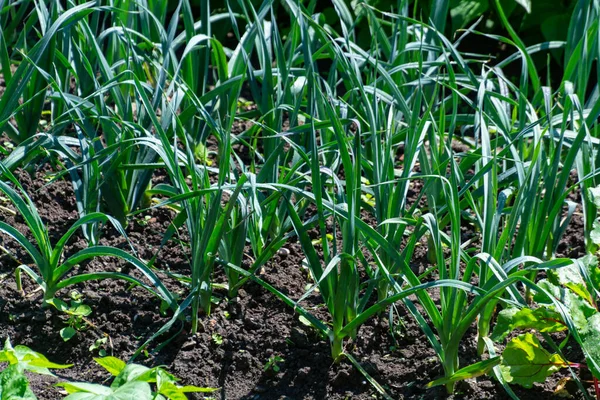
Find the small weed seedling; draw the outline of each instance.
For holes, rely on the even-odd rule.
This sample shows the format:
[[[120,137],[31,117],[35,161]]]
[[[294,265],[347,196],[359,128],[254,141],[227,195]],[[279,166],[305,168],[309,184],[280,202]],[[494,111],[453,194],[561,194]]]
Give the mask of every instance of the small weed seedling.
[[[89,347],[89,351],[92,353],[98,350],[98,354],[102,357],[108,356],[107,355],[106,348],[109,342],[109,338],[108,336],[104,336],[104,337],[98,339]]]
[[[280,368],[279,364],[284,362],[285,361],[282,357],[274,355],[269,358],[269,359],[266,364],[265,363],[264,370],[265,372],[272,371],[276,373],[280,372]]]
[[[85,318],[92,313],[92,309],[88,306],[84,304],[79,300],[72,299],[69,304],[57,298],[52,299],[45,301],[61,312],[67,315],[67,320],[65,321],[66,327],[60,330],[60,335],[64,341],[67,341],[74,337],[77,333],[87,329],[88,327],[93,325]]]
[[[213,333],[212,335],[212,339],[214,343],[218,346],[222,345],[223,343],[223,338],[220,334],[216,333]]]

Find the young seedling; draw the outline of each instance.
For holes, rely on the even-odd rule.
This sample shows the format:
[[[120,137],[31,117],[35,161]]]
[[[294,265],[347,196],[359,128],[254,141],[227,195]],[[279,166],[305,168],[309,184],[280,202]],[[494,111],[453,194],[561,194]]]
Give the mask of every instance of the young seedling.
[[[212,339],[214,343],[218,346],[222,345],[223,343],[223,338],[220,334],[216,333],[213,333],[212,335]]]
[[[59,311],[67,315],[67,320],[65,321],[66,327],[60,330],[60,335],[64,341],[67,341],[74,337],[77,333],[83,331],[93,324],[86,318],[92,313],[92,309],[88,306],[84,304],[79,300],[72,299],[69,304],[57,298],[46,300],[46,303],[50,304],[55,307]]]
[[[106,349],[109,342],[109,338],[107,335],[96,340],[95,341],[89,348],[90,353],[95,353],[93,352],[98,351],[98,355],[101,357],[106,357],[107,353]]]
[[[275,373],[278,373],[280,370],[280,365],[278,365],[286,361],[282,358],[283,357],[276,355],[274,355],[269,358],[263,369],[266,373],[267,372],[271,370]]]
[[[39,214],[35,204],[15,177],[4,165],[0,163],[0,170],[5,180],[0,181],[0,191],[6,195],[21,215],[27,225],[34,240],[30,241],[26,236],[14,227],[0,220],[0,231],[10,237],[20,245],[32,259],[33,267],[24,263],[17,267],[15,272],[17,289],[22,291],[22,273],[25,272],[44,291],[43,304],[55,297],[57,291],[75,284],[90,280],[113,279],[121,279],[143,287],[167,302],[171,308],[175,308],[175,303],[173,297],[153,271],[144,262],[119,248],[107,246],[94,246],[81,250],[65,259],[64,254],[65,247],[77,230],[88,224],[95,222],[111,223],[119,233],[126,237],[126,233],[119,222],[113,218],[101,213],[91,213],[77,220],[54,245],[51,241],[48,228]],[[75,267],[86,260],[107,256],[116,257],[133,265],[155,288],[132,276],[118,272],[112,272],[108,271],[71,274]]]

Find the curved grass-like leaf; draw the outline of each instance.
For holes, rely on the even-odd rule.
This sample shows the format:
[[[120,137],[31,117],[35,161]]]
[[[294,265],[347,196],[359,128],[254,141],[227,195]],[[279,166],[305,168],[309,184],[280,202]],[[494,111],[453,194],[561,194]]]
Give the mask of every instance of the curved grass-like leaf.
[[[118,248],[106,246],[95,246],[78,251],[67,259],[55,272],[52,279],[57,282],[76,265],[91,258],[107,256],[116,257],[125,261],[131,264],[149,280],[156,289],[159,296],[172,307],[174,307],[175,301],[172,295],[153,271],[140,260],[128,253]],[[57,288],[62,288],[76,282],[80,278],[80,274],[75,276],[61,281],[57,284]],[[124,274],[119,274],[120,279],[131,280],[138,284],[139,280]],[[94,274],[84,275],[85,280],[90,280],[89,276],[101,274],[117,274],[115,273],[98,273]],[[144,283],[141,286],[148,288]]]
[[[444,385],[462,380],[473,378],[487,374],[495,367],[501,363],[502,359],[499,355],[491,358],[474,363],[455,372],[452,376],[440,378],[428,383],[427,388]]]
[[[15,228],[9,225],[4,222],[0,221],[0,230],[11,237],[19,243],[32,258],[34,262],[38,267],[41,273],[44,277],[48,277],[50,270],[50,266],[48,262],[41,254],[31,242],[20,232]]]
[[[19,105],[19,99],[24,92],[35,70],[35,65],[39,63],[44,56],[48,48],[53,46],[56,33],[60,30],[93,12],[95,8],[96,2],[91,1],[70,8],[60,15],[48,29],[42,37],[28,53],[28,57],[34,64],[26,63],[21,63],[7,84],[4,94],[0,100],[0,128],[3,128],[14,113],[14,109]],[[7,132],[12,139],[18,142],[36,133],[35,132],[15,133]],[[41,108],[38,107],[37,114],[38,120],[41,113]],[[37,127],[37,120],[35,122],[32,126]]]

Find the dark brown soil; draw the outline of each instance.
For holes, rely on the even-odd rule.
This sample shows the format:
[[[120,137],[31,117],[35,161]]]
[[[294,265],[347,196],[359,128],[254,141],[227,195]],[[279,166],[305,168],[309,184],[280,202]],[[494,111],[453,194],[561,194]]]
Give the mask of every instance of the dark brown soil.
[[[227,301],[222,293],[216,292],[220,299],[211,316],[202,318],[203,330],[196,335],[189,335],[190,324],[177,325],[154,345],[173,337],[159,352],[138,358],[136,362],[148,365],[164,365],[186,384],[221,388],[214,397],[224,399],[369,399],[377,396],[373,388],[349,361],[332,363],[329,345],[314,329],[304,325],[292,310],[256,283],[248,283],[234,301]],[[31,284],[25,286],[25,298],[17,291],[12,273],[17,264],[7,255],[0,258],[0,336],[10,338],[13,344],[22,344],[42,353],[54,362],[75,364],[73,368],[59,371],[57,379],[31,375],[32,385],[40,399],[62,399],[60,390],[51,385],[62,380],[76,380],[103,383],[109,376],[92,361],[99,351],[90,351],[90,346],[105,334],[110,339],[105,352],[127,360],[143,341],[159,329],[169,318],[161,316],[159,302],[140,288],[129,289],[127,284],[117,281],[104,281],[81,284],[76,287],[93,311],[89,319],[93,326],[64,343],[58,333],[64,325],[64,317],[51,310],[41,308],[40,295]],[[371,320],[361,328],[359,338],[347,348],[370,374],[396,399],[508,399],[500,384],[485,376],[458,384],[455,396],[447,397],[443,388],[425,389],[424,385],[442,374],[438,360],[418,327],[399,303],[394,309],[399,324],[390,329],[386,314]],[[34,180],[23,172],[18,176],[34,199],[55,240],[77,219],[71,186],[61,180],[44,187],[43,172],[39,172]],[[278,255],[266,266],[261,277],[296,300],[303,294],[308,277],[301,267],[302,257],[298,244],[291,243],[287,247],[291,254],[285,256]],[[129,223],[128,234],[141,258],[149,259],[157,250],[166,226],[173,216],[168,210],[154,209],[147,220],[141,216]],[[188,268],[186,249],[176,243],[160,251],[157,267],[175,272],[186,272]],[[557,375],[542,385],[538,384],[531,390],[514,388],[521,399],[550,399],[561,375]],[[477,361],[474,329],[461,346],[461,365]],[[87,271],[127,268],[111,259],[94,261],[80,267]],[[565,240],[570,250],[582,244],[582,235],[579,229],[569,230]],[[320,316],[326,313],[315,294],[304,305]],[[127,244],[109,229],[102,242],[122,247]],[[2,213],[2,218],[22,230],[27,230],[19,218]],[[162,274],[171,290],[185,292],[184,286]],[[264,367],[275,356],[282,357],[278,372]],[[81,237],[75,237],[67,252],[71,253],[85,245]],[[8,241],[3,244],[18,258],[25,256]],[[413,266],[424,269],[418,259]],[[577,397],[576,388],[568,388]]]

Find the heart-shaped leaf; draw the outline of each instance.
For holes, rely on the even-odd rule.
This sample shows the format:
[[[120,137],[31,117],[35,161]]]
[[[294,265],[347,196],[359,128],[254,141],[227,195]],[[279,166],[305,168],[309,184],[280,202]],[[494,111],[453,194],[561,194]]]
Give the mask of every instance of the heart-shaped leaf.
[[[551,354],[541,346],[540,342],[533,334],[527,333],[518,336],[510,341],[502,354],[502,362],[500,365],[501,372],[507,383],[519,384],[527,388],[531,388],[534,382],[544,382],[548,376],[568,364],[557,354]]]

